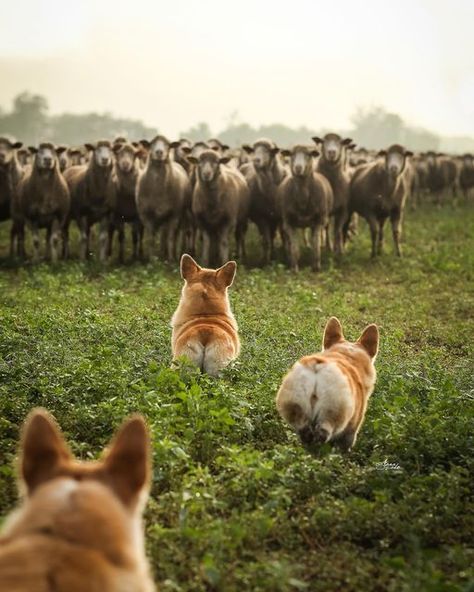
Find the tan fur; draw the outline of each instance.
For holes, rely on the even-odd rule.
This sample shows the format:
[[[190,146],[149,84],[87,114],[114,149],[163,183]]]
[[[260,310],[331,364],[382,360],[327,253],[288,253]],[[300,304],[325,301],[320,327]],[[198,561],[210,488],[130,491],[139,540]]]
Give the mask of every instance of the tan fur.
[[[74,459],[53,419],[44,410],[35,410],[30,415],[23,430],[21,471],[26,493],[23,503],[8,519],[0,540],[0,592],[153,592],[154,586],[150,577],[144,551],[141,516],[150,478],[150,453],[149,439],[144,421],[139,417],[132,418],[123,425],[102,460],[91,463],[81,463]]]
[[[10,256],[18,255],[24,257],[24,224],[21,214],[18,210],[18,187],[25,170],[19,160],[18,153],[22,146],[22,142],[13,142],[9,137],[0,137],[0,222],[12,218],[12,224],[10,238]]]
[[[357,342],[351,343],[345,340],[340,322],[333,316],[327,323],[324,335],[322,352],[301,358],[286,375],[277,394],[276,403],[278,412],[298,433],[304,444],[332,441],[345,450],[352,449],[365,416],[368,399],[373,391],[376,378],[374,363],[378,350],[379,335],[376,325],[368,325]]]
[[[240,354],[240,345],[237,324],[230,307],[227,290],[232,284],[236,270],[236,262],[230,261],[217,270],[201,268],[189,255],[184,254],[181,259],[181,274],[185,282],[179,304],[172,318],[172,352],[174,360],[184,356],[199,367],[203,371],[211,375],[216,375]]]

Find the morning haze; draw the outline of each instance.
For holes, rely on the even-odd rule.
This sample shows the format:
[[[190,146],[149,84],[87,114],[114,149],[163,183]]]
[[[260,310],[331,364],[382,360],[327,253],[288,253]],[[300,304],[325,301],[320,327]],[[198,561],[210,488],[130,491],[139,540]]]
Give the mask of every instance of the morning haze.
[[[474,136],[474,40],[469,29],[474,19],[474,5],[467,0],[456,0],[448,6],[438,1],[359,2],[340,0],[336,3],[303,0],[297,3],[275,1],[224,3],[213,0],[174,3],[140,0],[133,2],[114,1],[67,3],[51,0],[46,4],[25,0],[2,11],[0,42],[1,109],[11,111],[13,98],[25,90],[47,97],[51,116],[62,113],[109,112],[118,117],[135,119],[174,138],[204,121],[215,135],[244,121],[257,133],[258,127],[278,123],[293,129],[354,129],[353,117],[358,108],[382,107],[386,112],[399,114],[406,126],[428,130],[442,138],[438,145],[461,150],[471,148],[470,139],[460,140],[452,136]]]

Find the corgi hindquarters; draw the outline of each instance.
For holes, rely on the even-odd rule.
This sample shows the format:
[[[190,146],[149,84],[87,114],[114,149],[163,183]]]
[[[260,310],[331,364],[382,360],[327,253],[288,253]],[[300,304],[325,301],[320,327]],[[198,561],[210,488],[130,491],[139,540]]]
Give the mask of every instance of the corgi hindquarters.
[[[201,268],[190,256],[185,254],[181,260],[181,274],[185,282],[183,287],[180,301],[171,321],[172,329],[172,347],[173,361],[184,356],[203,371],[213,376],[217,375],[232,361],[238,357],[240,350],[240,344],[237,324],[231,310],[227,291],[234,279],[236,270],[236,263],[232,261],[215,270]]]
[[[334,316],[327,324],[323,341],[323,351],[303,358],[294,364],[283,380],[277,395],[276,403],[278,412],[295,430],[304,444],[332,442],[349,451],[354,445],[365,416],[368,399],[373,391],[376,377],[374,362],[378,349],[378,328],[374,325],[368,325],[357,342],[351,343],[345,340],[338,320]]]

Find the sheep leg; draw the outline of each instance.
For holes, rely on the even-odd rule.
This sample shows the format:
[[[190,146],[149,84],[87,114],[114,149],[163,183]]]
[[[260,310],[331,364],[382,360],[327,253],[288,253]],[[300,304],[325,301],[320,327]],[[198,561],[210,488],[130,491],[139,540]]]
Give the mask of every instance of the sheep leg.
[[[167,261],[171,262],[176,260],[176,248],[178,231],[179,221],[180,220],[176,217],[170,219],[167,226]]]
[[[31,228],[33,239],[33,262],[37,263],[39,261],[40,247],[40,243],[39,230],[37,226],[32,224]]]
[[[57,264],[59,257],[59,248],[60,230],[60,226],[58,220],[54,220],[52,226],[50,230],[50,244],[51,260],[53,264]]]
[[[321,225],[317,223],[311,230],[312,254],[312,270],[316,272],[321,270]]]
[[[377,254],[380,255],[382,254],[383,250],[384,236],[384,232],[385,218],[379,220],[378,239]]]
[[[99,232],[99,259],[101,263],[105,263],[108,258],[107,252],[108,244],[108,235],[109,221],[106,219],[102,219],[100,223]]]
[[[113,241],[115,230],[118,225],[117,226],[113,223],[110,223],[108,228],[108,232],[107,253],[107,257],[111,257],[112,256],[113,248]]]
[[[331,237],[329,221],[328,223],[324,228],[325,240],[325,244],[326,250],[330,253],[334,252],[333,251],[333,245],[331,241]],[[342,239],[342,230],[341,232],[341,241]]]
[[[63,259],[68,259],[69,255],[69,223],[68,221],[64,224],[62,232],[62,255]]]
[[[392,214],[391,219],[392,231],[395,250],[397,256],[400,257],[402,256],[401,245],[400,245],[402,222],[400,213],[396,212],[395,214]]]
[[[246,261],[246,256],[245,237],[247,229],[247,225],[244,221],[243,223],[238,223],[236,227],[235,234],[237,249],[237,256],[239,260]]]
[[[80,254],[80,258],[83,262],[88,258],[89,252],[90,231],[90,227],[86,217],[82,217],[79,221],[78,224],[81,236]]]
[[[118,236],[119,248],[119,253],[118,258],[120,263],[123,263],[125,258],[125,225],[123,221],[121,219],[117,225]]]
[[[202,241],[201,260],[200,264],[206,267],[209,265],[210,254],[211,240],[210,235],[208,231],[203,230],[201,234],[202,234]]]
[[[296,229],[288,225],[285,225],[284,232],[286,236],[286,240],[290,265],[290,269],[295,272],[298,272],[299,251],[298,236]]]
[[[220,231],[218,238],[218,252],[219,260],[218,264],[221,265],[225,264],[229,259],[229,237],[231,234],[231,229],[228,225]]]
[[[269,224],[264,223],[260,225],[259,230],[261,235],[262,243],[263,256],[262,261],[263,265],[267,265],[270,263],[272,250],[273,249],[272,240]]]
[[[138,256],[138,252],[139,230],[138,225],[135,221],[132,224],[132,255],[134,260],[136,260]]]
[[[367,220],[369,225],[371,237],[372,246],[371,253],[371,258],[375,258],[377,254],[377,236],[378,238],[377,220],[373,217],[372,217]]]
[[[343,211],[341,212],[338,211],[334,217],[334,248],[336,255],[341,255],[344,249],[343,238],[343,229],[346,212]]]
[[[52,226],[49,226],[46,230],[45,250],[45,254],[46,260],[50,261],[51,259],[51,244],[52,230]]]

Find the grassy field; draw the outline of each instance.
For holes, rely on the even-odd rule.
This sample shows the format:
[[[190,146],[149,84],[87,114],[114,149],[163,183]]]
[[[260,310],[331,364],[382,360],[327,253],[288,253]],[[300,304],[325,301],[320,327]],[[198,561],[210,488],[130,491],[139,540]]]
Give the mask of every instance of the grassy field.
[[[124,416],[136,410],[146,415],[153,432],[154,472],[152,495],[146,511],[147,546],[157,581],[163,591],[217,590],[230,591],[447,591],[474,590],[471,567],[474,562],[473,480],[474,324],[474,215],[472,207],[436,209],[427,208],[406,214],[404,260],[393,258],[390,236],[383,257],[370,262],[368,232],[364,225],[345,259],[338,266],[325,259],[322,273],[315,275],[305,269],[295,277],[280,264],[264,270],[239,268],[230,299],[241,330],[242,353],[238,362],[217,381],[196,374],[191,368],[170,371],[170,318],[178,300],[181,282],[177,269],[157,264],[100,267],[92,262],[16,267],[3,260],[0,275],[0,513],[4,516],[16,502],[15,465],[19,425],[31,407],[44,406],[56,416],[79,458],[95,458]],[[381,325],[381,350],[377,361],[378,381],[355,451],[345,456],[324,446],[316,457],[308,455],[275,412],[274,398],[283,374],[299,356],[319,350],[323,327],[331,314],[339,317],[349,338],[355,338],[369,321]],[[7,242],[7,227],[0,232],[2,248]]]

